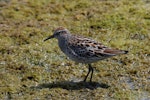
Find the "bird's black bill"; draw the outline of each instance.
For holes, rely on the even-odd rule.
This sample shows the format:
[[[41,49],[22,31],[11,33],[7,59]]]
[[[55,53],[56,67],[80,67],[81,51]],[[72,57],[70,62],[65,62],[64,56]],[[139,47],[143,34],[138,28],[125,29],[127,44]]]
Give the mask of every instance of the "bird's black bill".
[[[44,38],[44,42],[52,38],[54,38],[53,34],[52,36],[50,36],[45,39]]]

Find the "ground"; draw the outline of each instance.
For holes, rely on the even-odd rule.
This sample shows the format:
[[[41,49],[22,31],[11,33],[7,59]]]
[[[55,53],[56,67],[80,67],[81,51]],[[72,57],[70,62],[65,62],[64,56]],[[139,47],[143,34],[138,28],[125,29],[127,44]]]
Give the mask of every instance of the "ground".
[[[50,100],[48,99],[57,100],[63,99],[76,100],[95,100],[99,99],[104,100],[150,100],[150,47],[149,43],[150,39],[150,0],[69,0],[0,0],[0,96],[1,100],[6,100],[10,99],[17,100]],[[87,82],[88,83],[82,82],[88,70],[87,65],[82,64],[78,64],[68,59],[59,49],[56,38],[45,42],[43,41],[46,37],[53,34],[53,30],[60,26],[62,26],[68,29],[71,33],[80,35],[91,38],[113,48],[117,48],[130,51],[125,55],[121,55],[92,64],[94,68],[93,83]]]

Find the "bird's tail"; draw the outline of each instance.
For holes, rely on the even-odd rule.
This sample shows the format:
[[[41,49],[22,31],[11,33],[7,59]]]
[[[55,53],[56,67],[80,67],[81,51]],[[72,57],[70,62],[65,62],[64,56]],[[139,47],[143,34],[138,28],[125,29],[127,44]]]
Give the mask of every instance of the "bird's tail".
[[[109,49],[105,49],[104,52],[110,54],[114,55],[123,54],[127,54],[129,52],[126,50],[121,50]]]

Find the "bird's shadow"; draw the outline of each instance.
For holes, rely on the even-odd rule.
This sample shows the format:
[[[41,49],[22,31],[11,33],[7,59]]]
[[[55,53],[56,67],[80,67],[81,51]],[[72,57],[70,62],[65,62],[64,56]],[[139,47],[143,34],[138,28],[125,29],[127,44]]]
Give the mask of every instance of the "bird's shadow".
[[[60,88],[70,90],[78,90],[82,89],[87,88],[92,90],[100,87],[101,88],[105,88],[106,89],[110,87],[109,85],[103,83],[93,82],[84,82],[82,81],[78,82],[66,81],[62,81],[60,82],[46,83],[40,84],[37,86],[33,86],[30,88],[39,88],[37,89],[47,88],[51,89],[52,88]]]

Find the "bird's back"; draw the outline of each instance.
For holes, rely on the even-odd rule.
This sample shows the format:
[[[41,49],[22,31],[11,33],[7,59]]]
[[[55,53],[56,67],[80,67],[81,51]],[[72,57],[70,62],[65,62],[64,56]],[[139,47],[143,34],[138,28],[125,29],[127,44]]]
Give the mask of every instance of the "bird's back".
[[[92,63],[97,61],[100,60],[113,56],[120,54],[123,54],[127,52],[122,50],[117,50],[109,48],[106,46],[105,46],[101,43],[99,43],[91,39],[80,36],[75,35],[71,35],[67,40],[65,46],[65,51],[64,53],[71,59],[79,63]]]

